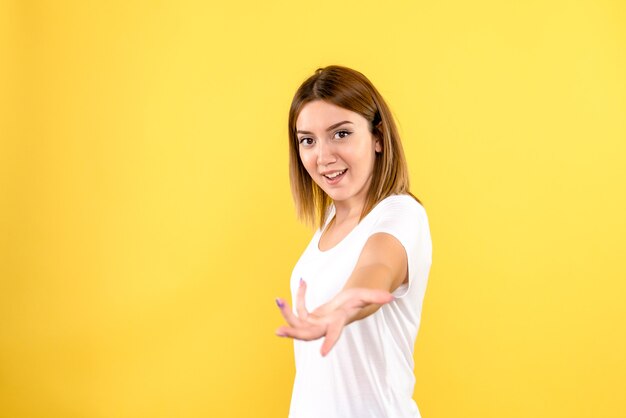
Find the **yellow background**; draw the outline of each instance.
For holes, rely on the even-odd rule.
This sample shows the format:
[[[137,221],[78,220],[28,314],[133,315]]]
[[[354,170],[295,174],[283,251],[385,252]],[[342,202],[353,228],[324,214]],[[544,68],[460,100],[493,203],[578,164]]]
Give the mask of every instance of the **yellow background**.
[[[141,1],[2,1],[0,11],[0,417],[124,418],[155,417],[287,417],[293,373],[292,344],[272,334],[282,322],[273,298],[289,296],[288,275],[313,232],[296,221],[288,185],[286,124],[289,105],[296,87],[318,67],[337,63],[362,71],[381,91],[398,119],[412,176],[412,191],[423,200],[429,216],[433,243],[433,262],[415,354],[417,380],[414,395],[424,418],[625,417],[626,391],[626,4],[622,1],[324,1],[248,1],[236,3]]]

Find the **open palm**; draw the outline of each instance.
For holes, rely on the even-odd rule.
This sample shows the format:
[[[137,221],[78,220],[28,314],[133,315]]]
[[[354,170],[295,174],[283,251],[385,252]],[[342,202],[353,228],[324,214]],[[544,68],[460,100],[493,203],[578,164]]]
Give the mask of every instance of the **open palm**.
[[[394,299],[389,292],[377,289],[359,288],[344,289],[330,301],[309,313],[306,309],[305,304],[306,284],[302,279],[297,293],[296,306],[297,316],[283,299],[277,299],[276,301],[288,325],[278,328],[276,335],[309,341],[325,337],[321,350],[321,355],[326,356],[338,340],[344,327],[353,321],[362,308],[372,305],[378,305],[390,302]]]

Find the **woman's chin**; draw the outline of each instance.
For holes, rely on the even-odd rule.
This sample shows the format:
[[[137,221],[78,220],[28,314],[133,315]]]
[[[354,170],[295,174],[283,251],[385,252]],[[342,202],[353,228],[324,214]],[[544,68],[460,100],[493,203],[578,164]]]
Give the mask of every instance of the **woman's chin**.
[[[323,190],[326,195],[334,201],[339,200],[341,200],[345,199],[345,193],[335,188],[331,188],[324,184],[318,184],[320,183],[316,184]]]
[[[333,202],[338,202],[350,200],[356,195],[352,192],[352,193],[344,188],[335,188],[323,187],[319,186]]]
[[[347,199],[347,197],[345,193],[339,193],[335,190],[331,190],[329,194],[329,192],[326,192],[329,197],[334,201],[332,202],[338,202],[343,201]]]

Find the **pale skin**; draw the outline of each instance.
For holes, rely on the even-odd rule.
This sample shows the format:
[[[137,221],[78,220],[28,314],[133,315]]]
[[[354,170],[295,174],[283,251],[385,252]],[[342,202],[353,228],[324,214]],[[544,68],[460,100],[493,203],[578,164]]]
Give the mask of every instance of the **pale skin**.
[[[358,224],[373,174],[375,154],[382,151],[382,144],[369,130],[368,121],[359,114],[321,100],[316,100],[305,105],[299,115],[296,123],[298,134],[300,158],[309,175],[331,198],[335,206],[335,216],[320,238],[319,249],[325,251],[335,246]],[[376,233],[367,240],[354,269],[342,290],[330,301],[310,312],[305,308],[306,283],[301,280],[296,299],[296,316],[284,300],[277,298],[277,304],[288,325],[278,328],[276,335],[303,340],[314,340],[325,337],[320,352],[325,357],[338,340],[344,327],[355,321],[363,319],[377,311],[383,304],[392,302],[394,298],[391,293],[407,280],[407,261],[405,249],[396,238],[387,233]],[[326,177],[345,172],[335,179]]]

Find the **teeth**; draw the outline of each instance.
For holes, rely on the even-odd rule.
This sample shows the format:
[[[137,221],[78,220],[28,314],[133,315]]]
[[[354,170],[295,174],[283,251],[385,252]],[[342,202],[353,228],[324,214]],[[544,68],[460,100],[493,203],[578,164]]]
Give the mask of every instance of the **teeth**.
[[[346,171],[344,170],[331,174],[325,176],[329,178],[332,179],[333,179],[342,174]]]

